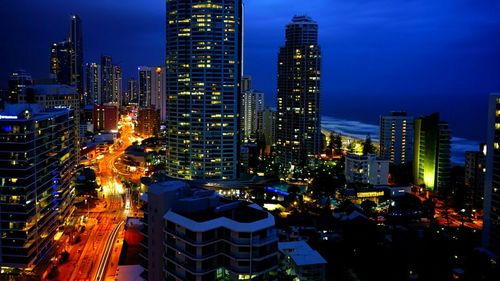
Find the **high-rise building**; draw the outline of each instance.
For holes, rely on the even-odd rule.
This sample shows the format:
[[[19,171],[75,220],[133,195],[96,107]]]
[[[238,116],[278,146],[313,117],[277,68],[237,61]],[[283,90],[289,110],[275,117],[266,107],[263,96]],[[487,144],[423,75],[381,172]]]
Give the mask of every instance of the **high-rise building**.
[[[71,22],[69,30],[69,36],[64,41],[53,43],[51,48],[50,71],[58,83],[74,86],[79,94],[81,105],[85,104],[83,82],[83,40],[81,19],[76,15],[71,15]]]
[[[146,237],[144,247],[143,257],[146,263],[145,267],[148,280],[248,280],[255,279],[264,280],[270,271],[277,269],[278,261],[278,252],[277,245],[278,239],[273,216],[255,204],[242,201],[233,201],[220,197],[214,191],[194,188],[190,188],[186,183],[179,181],[169,181],[151,185],[148,190],[147,195],[143,197],[147,202],[144,219],[146,227],[144,231]]]
[[[119,105],[121,104],[122,96],[123,92],[122,85],[122,71],[120,66],[113,65],[112,82],[112,98],[111,102],[115,103]]]
[[[252,89],[252,77],[248,75],[246,75],[242,77],[241,82],[241,91],[242,93],[251,89]]]
[[[413,117],[407,116],[406,112],[392,112],[388,115],[380,117],[380,156],[383,158],[390,159],[391,163],[396,164],[404,164],[412,161],[413,157],[413,140],[414,136],[413,121],[414,123]]]
[[[0,117],[0,173],[2,196],[0,196],[0,216],[2,220],[0,227],[0,232],[3,236],[0,240],[0,264],[4,273],[5,267],[32,269],[54,255],[54,235],[58,227],[63,224],[72,204],[74,196],[74,190],[70,184],[76,162],[73,156],[75,152],[73,123],[71,110],[66,108],[42,111],[39,104],[6,104],[6,109]]]
[[[171,0],[166,3],[166,77],[167,111],[166,126],[168,163],[165,171],[172,177],[187,179],[235,179],[238,175],[238,121],[239,115],[242,44],[242,0],[214,0],[209,3],[205,1],[194,1],[191,5],[182,0]]]
[[[499,171],[500,169],[500,94],[492,94],[489,98],[489,104],[488,115],[486,161],[486,171],[484,191],[483,224],[483,247],[490,251],[494,256],[499,257],[500,255],[500,175]]]
[[[111,104],[97,105],[97,104],[93,106],[93,114],[92,118],[94,123],[93,126],[94,130],[99,131],[115,131],[118,129],[117,126],[119,119],[119,112],[117,104],[109,103]]]
[[[56,81],[58,83],[69,85],[71,85],[71,55],[72,57],[71,43],[68,39],[64,41],[58,42],[52,44],[51,51],[50,72],[53,77]]]
[[[160,117],[159,110],[153,107],[147,107],[143,108],[139,108],[137,117],[137,121],[136,132],[144,137],[155,136],[158,132],[160,128]]]
[[[252,139],[256,139],[257,135],[258,117],[258,113],[264,109],[264,93],[256,91],[252,89],[248,89],[242,93],[241,105],[240,114],[241,122],[240,124],[242,133],[242,138],[245,140]]]
[[[466,188],[467,204],[474,209],[482,209],[483,205],[484,197],[484,181],[486,170],[486,148],[485,144],[482,144],[479,151],[465,151],[465,174],[464,183]]]
[[[71,15],[71,22],[69,36],[70,48],[71,52],[70,61],[70,73],[71,77],[70,80],[72,85],[76,86],[78,92],[80,97],[80,105],[85,105],[84,92],[83,81],[84,77],[83,70],[83,44],[82,25],[80,17],[77,15]]]
[[[113,69],[112,60],[111,56],[107,56],[103,55],[102,57],[101,55],[101,102],[100,104],[108,103],[113,101]]]
[[[419,185],[424,184],[427,189],[434,192],[444,193],[450,182],[451,164],[450,160],[451,150],[451,133],[447,122],[440,121],[439,113],[435,113],[427,116],[416,118],[414,124],[414,146],[413,169],[415,184]]]
[[[138,87],[138,99],[139,107],[145,108],[151,106],[159,110],[160,114],[160,118],[163,122],[166,118],[166,105],[165,71],[165,67],[154,67],[140,66],[138,69],[139,74]]]
[[[124,103],[125,105],[131,103],[137,103],[138,101],[138,84],[136,79],[130,78],[129,78],[127,82],[127,90],[126,97]]]
[[[101,74],[101,68],[99,64],[93,63],[86,63],[86,70],[87,74],[86,79],[86,104],[89,105],[98,104],[102,104],[102,97]]]
[[[321,52],[318,42],[318,24],[306,16],[295,16],[290,24],[286,25],[286,37],[285,46],[280,48],[278,59],[278,83],[277,106],[277,125],[276,142],[281,165],[287,167],[293,165],[306,163],[308,158],[316,155],[320,152],[321,144],[320,117],[320,70]]]
[[[19,69],[11,73],[9,77],[8,84],[8,91],[6,101],[10,103],[17,103],[19,98],[19,94],[24,91],[25,88],[33,84],[32,76],[23,69]]]
[[[275,129],[276,119],[276,111],[274,111],[269,107],[265,107],[262,111],[258,113],[258,123],[257,127],[258,137],[262,142],[263,140],[264,146],[263,151],[260,153],[264,155],[269,155],[271,152],[271,148],[275,142],[275,135],[276,127]]]

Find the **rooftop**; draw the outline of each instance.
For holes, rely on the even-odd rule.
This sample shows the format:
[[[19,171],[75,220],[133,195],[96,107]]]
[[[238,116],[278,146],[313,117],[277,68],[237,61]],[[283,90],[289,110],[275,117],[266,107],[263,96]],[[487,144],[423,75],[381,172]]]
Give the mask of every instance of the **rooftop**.
[[[311,248],[305,241],[301,240],[302,241],[282,242],[278,242],[278,248],[280,252],[289,256],[293,259],[294,263],[298,266],[310,265],[321,264],[327,264],[326,260],[316,251]]]

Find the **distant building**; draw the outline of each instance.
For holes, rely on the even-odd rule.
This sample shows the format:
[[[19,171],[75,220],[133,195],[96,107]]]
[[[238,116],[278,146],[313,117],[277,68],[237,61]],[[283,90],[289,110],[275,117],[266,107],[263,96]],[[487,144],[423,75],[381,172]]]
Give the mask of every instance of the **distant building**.
[[[345,175],[347,183],[359,183],[375,185],[388,185],[389,164],[389,160],[376,157],[374,154],[370,154],[366,156],[352,155],[347,155],[345,158]]]
[[[396,164],[404,164],[412,161],[413,157],[414,125],[413,117],[407,116],[406,112],[392,112],[388,115],[380,117],[380,156],[383,158],[390,159],[391,163]]]
[[[306,16],[295,16],[290,24],[286,25],[286,37],[285,46],[281,47],[278,56],[278,76],[277,115],[276,146],[280,162],[285,167],[306,163],[308,158],[317,156],[321,148],[320,107],[320,72],[321,52],[318,42],[318,24]]]
[[[36,104],[6,104],[6,109],[0,116],[0,177],[2,181],[0,209],[2,239],[0,245],[0,263],[2,271],[9,267],[32,269],[46,261],[54,255],[55,249],[54,235],[58,227],[63,224],[72,210],[74,194],[74,189],[71,184],[75,165],[75,133],[71,109],[66,108],[43,110]]]
[[[305,241],[301,240],[302,241],[284,242],[279,242],[278,247],[280,254],[280,261],[281,259],[285,271],[288,276],[296,276],[294,280],[307,281],[326,281],[326,270],[327,262],[319,253],[311,248]]]
[[[112,81],[112,98],[111,102],[117,104],[118,108],[121,105],[123,92],[122,85],[122,71],[120,66],[114,65],[113,64]]]
[[[276,136],[275,137],[276,127],[275,129],[276,121],[276,111],[274,111],[269,107],[265,107],[262,111],[258,112],[258,116],[257,131],[259,141],[263,141],[264,145],[263,151],[261,151],[261,155],[270,155],[271,151],[271,147],[274,145]]]
[[[414,128],[414,146],[413,169],[415,184],[419,185],[424,184],[426,188],[434,192],[444,192],[448,186],[450,181],[451,165],[450,157],[451,153],[451,133],[447,122],[440,121],[438,112],[431,115],[415,119]]]
[[[129,78],[127,82],[127,88],[126,97],[124,102],[123,105],[127,105],[131,103],[137,103],[138,101],[138,84],[136,79],[130,78]]]
[[[467,192],[468,201],[468,205],[474,209],[482,209],[483,205],[484,197],[484,188],[486,169],[486,145],[482,144],[479,151],[465,151],[465,185]]]
[[[100,63],[101,71],[101,102],[98,104],[103,104],[113,102],[113,82],[114,78],[113,71],[114,73],[114,68],[112,64],[112,57],[103,55],[101,58],[101,65]]]
[[[491,94],[489,98],[488,121],[487,128],[488,132],[487,137],[486,166],[486,171],[484,193],[483,222],[483,246],[497,258],[500,258],[500,180],[499,176],[500,164],[500,94]]]
[[[269,213],[261,209],[258,205],[242,201],[232,201],[219,197],[214,191],[201,189],[189,188],[186,183],[178,181],[169,181],[151,185],[143,198],[147,203],[145,210],[145,240],[143,256],[148,280],[249,280],[253,278],[264,278],[278,266],[277,235],[275,227],[274,217]]]
[[[149,107],[153,107],[159,110],[161,120],[165,122],[166,114],[166,105],[165,71],[165,67],[154,67],[140,66],[138,69],[139,73],[138,88],[138,106],[144,108]]]
[[[145,108],[139,108],[137,119],[137,123],[136,132],[145,137],[149,136],[153,136],[157,135],[160,128],[160,121],[159,110],[152,107],[147,107]]]
[[[101,65],[94,63],[87,63],[86,66],[86,104],[89,105],[98,104],[102,104],[102,88],[101,81],[102,83],[101,74]]]
[[[95,131],[114,131],[118,129],[117,126],[119,119],[119,111],[117,105],[113,104],[109,104],[99,105],[95,104],[93,111],[93,120],[94,122],[93,126]]]
[[[252,89],[243,92],[242,94],[240,114],[241,116],[241,120],[242,138],[247,140],[252,139],[256,139],[257,135],[258,117],[258,113],[264,109],[264,94]]]
[[[6,99],[6,102],[13,103],[18,103],[19,98],[19,94],[23,92],[26,87],[32,85],[33,81],[31,75],[23,69],[19,69],[11,73],[8,80],[8,91]]]
[[[50,71],[52,75],[56,80],[57,83],[69,85],[75,87],[79,95],[80,104],[83,105],[85,103],[83,81],[84,76],[83,71],[83,40],[81,19],[76,15],[71,15],[71,21],[68,38],[63,41],[54,43],[52,44],[50,62]]]
[[[241,91],[242,93],[251,89],[252,89],[252,77],[250,75],[246,75],[242,77],[241,82]]]

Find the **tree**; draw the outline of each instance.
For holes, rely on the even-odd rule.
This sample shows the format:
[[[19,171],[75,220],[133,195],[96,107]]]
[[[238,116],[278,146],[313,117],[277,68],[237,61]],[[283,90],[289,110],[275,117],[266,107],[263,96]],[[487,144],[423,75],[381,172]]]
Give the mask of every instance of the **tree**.
[[[364,143],[363,144],[363,155],[371,154],[375,152],[375,148],[373,144],[372,145],[371,137],[372,136],[368,135],[367,136]]]
[[[370,200],[365,200],[361,203],[361,207],[365,213],[365,214],[369,215],[373,214],[374,210],[377,206],[377,205],[374,201]]]

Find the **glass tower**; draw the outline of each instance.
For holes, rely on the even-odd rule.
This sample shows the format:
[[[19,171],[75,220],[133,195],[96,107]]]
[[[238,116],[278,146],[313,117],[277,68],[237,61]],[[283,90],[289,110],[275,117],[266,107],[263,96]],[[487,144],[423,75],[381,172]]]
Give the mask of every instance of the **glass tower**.
[[[306,163],[308,157],[317,155],[320,151],[321,136],[320,125],[320,107],[319,103],[320,89],[320,68],[321,52],[318,42],[318,25],[311,18],[304,16],[295,16],[290,24],[286,25],[286,37],[285,46],[280,48],[278,60],[277,126],[277,138],[276,142],[281,165],[286,168],[293,165]]]
[[[172,177],[187,179],[233,179],[237,177],[238,142],[238,116],[240,96],[239,84],[241,76],[242,18],[242,0],[215,0],[211,1],[199,0],[188,1],[170,0],[166,2],[166,58],[167,134],[168,160],[166,171]]]

